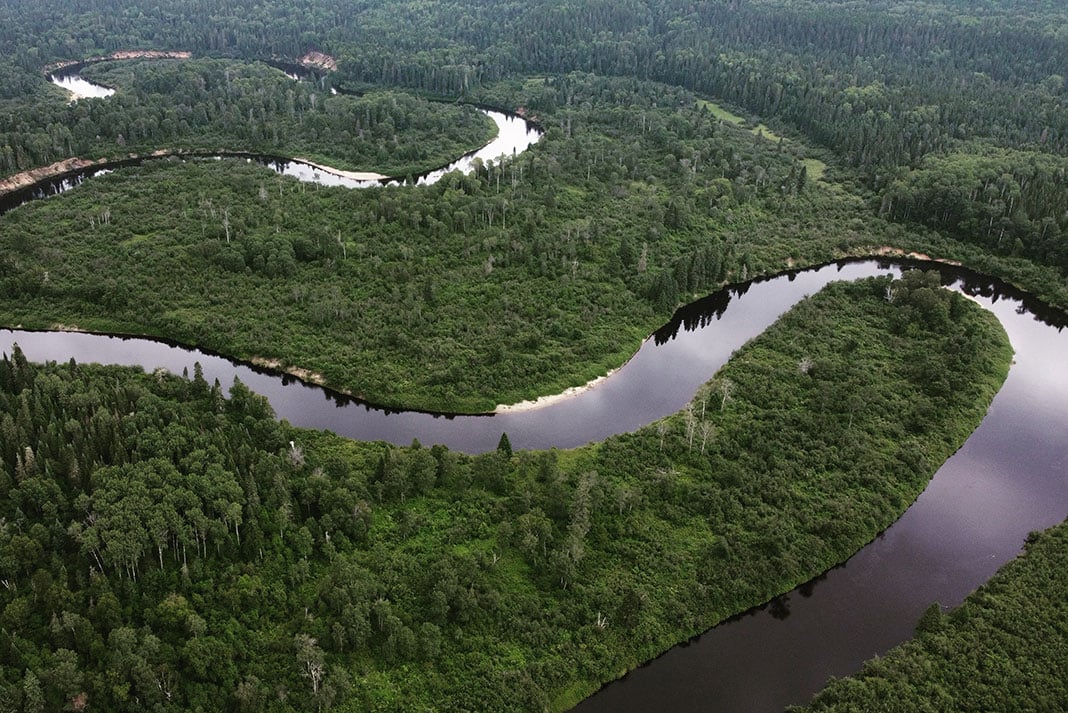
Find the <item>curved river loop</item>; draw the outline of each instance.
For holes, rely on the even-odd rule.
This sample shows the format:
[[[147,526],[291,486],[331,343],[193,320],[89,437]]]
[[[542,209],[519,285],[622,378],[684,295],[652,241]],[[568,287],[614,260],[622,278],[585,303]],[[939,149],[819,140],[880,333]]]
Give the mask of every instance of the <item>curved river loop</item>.
[[[180,372],[200,363],[206,379],[229,384],[235,377],[269,399],[278,416],[300,427],[330,430],[352,438],[407,444],[414,438],[468,452],[493,450],[502,431],[517,448],[570,448],[632,430],[681,409],[737,348],[764,330],[795,303],[830,282],[900,272],[903,264],[939,270],[946,285],[971,296],[1001,320],[1016,352],[1014,365],[982,424],[944,466],[902,518],[842,566],[669,652],[580,704],[576,711],[779,711],[788,704],[803,702],[830,677],[852,673],[866,660],[910,637],[918,617],[933,601],[952,607],[1018,553],[1028,532],[1057,524],[1068,517],[1068,351],[1065,315],[1047,311],[1001,283],[938,263],[903,263],[870,259],[844,262],[730,287],[679,310],[674,319],[646,340],[628,364],[592,388],[540,408],[478,417],[387,411],[330,391],[207,353],[150,340],[77,333],[0,330],[0,351],[18,343],[29,359],[129,364]]]
[[[88,178],[105,175],[117,169],[136,165],[149,161],[171,158],[190,159],[235,159],[258,163],[280,174],[318,185],[351,188],[366,188],[403,185],[403,180],[373,173],[344,171],[298,159],[247,152],[235,151],[222,153],[210,152],[178,152],[101,162],[45,178],[28,186],[0,195],[0,215],[28,202],[65,192],[79,185]],[[496,124],[497,135],[486,144],[463,155],[446,165],[411,177],[416,185],[432,185],[453,170],[469,174],[478,163],[485,163],[516,155],[526,150],[541,138],[542,132],[531,122],[520,116],[486,108],[478,108]],[[114,94],[114,90],[85,80],[74,70],[47,75],[51,82],[71,92],[73,98],[104,98]],[[306,78],[287,72],[288,76],[301,82]],[[80,69],[82,65],[75,65],[73,69]]]
[[[664,710],[771,713],[805,701],[832,676],[842,676],[911,636],[920,614],[933,602],[952,607],[1019,552],[1028,532],[1061,523],[1068,515],[1068,397],[1068,318],[1001,282],[941,263],[856,259],[731,286],[679,310],[671,322],[649,337],[629,362],[595,386],[540,407],[477,417],[382,410],[351,398],[215,355],[157,341],[80,333],[0,330],[0,350],[7,352],[17,342],[29,359],[127,364],[181,373],[199,363],[207,379],[229,384],[235,377],[269,399],[277,415],[299,427],[330,430],[352,438],[407,444],[417,437],[424,444],[442,443],[462,452],[491,451],[504,431],[516,448],[570,448],[632,430],[680,410],[736,349],[761,332],[798,301],[834,280],[851,280],[918,267],[940,271],[944,286],[964,293],[995,314],[1007,331],[1017,356],[1006,381],[977,430],[939,470],[923,493],[897,522],[842,565],[760,607],[729,620],[608,685],[574,709],[582,713]]]

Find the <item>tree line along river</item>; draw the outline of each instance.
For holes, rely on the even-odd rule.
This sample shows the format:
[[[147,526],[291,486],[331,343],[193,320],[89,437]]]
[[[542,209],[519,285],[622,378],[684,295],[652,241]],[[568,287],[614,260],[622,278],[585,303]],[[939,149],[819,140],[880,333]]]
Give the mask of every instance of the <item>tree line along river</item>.
[[[491,451],[504,431],[516,448],[570,448],[632,430],[679,410],[739,346],[764,330],[796,302],[833,280],[852,280],[918,266],[942,272],[944,285],[973,297],[1002,321],[1017,354],[1013,367],[982,424],[935,476],[923,494],[892,527],[838,568],[661,656],[580,704],[576,711],[776,711],[807,700],[830,677],[853,673],[861,663],[910,637],[919,614],[933,602],[954,606],[1019,551],[1028,532],[1058,524],[1068,515],[1068,456],[1063,445],[1068,429],[1068,344],[1064,316],[995,280],[938,263],[890,262],[868,259],[843,262],[732,286],[679,310],[673,320],[648,338],[626,365],[593,387],[538,407],[475,417],[385,410],[358,400],[223,357],[158,341],[81,333],[0,330],[0,349],[7,352],[17,342],[29,359],[127,364],[182,373],[199,363],[206,379],[228,384],[235,378],[269,399],[278,416],[302,427],[330,430],[356,439],[445,445],[466,452]],[[469,170],[475,159],[487,160],[526,149],[541,134],[521,118],[487,111],[499,127],[497,140],[420,180],[431,183],[449,170]],[[378,185],[378,181],[349,184],[321,168],[268,157],[254,157],[283,173],[332,185]],[[93,173],[89,172],[40,183],[22,200],[66,190]]]
[[[1068,428],[1068,343],[1062,314],[1049,312],[998,282],[935,262],[922,267],[940,270],[946,285],[972,296],[1001,320],[1016,352],[1014,365],[982,424],[935,476],[927,489],[896,524],[838,568],[756,610],[717,627],[608,686],[578,707],[578,711],[777,711],[789,704],[803,702],[831,676],[845,675],[910,636],[921,612],[934,601],[954,606],[1019,551],[1028,532],[1058,524],[1068,515],[1068,456],[1063,445]],[[156,341],[77,333],[0,330],[0,350],[17,342],[31,360],[118,363],[180,372],[200,363],[206,379],[228,384],[235,378],[268,398],[279,416],[300,427],[330,430],[353,438],[407,444],[414,438],[468,452],[492,450],[503,431],[518,448],[572,447],[634,429],[679,410],[739,346],[762,331],[793,304],[830,282],[900,272],[903,264],[859,259],[730,287],[679,310],[674,320],[649,338],[626,365],[592,388],[542,407],[482,416],[462,416],[385,410],[302,382],[213,355]]]

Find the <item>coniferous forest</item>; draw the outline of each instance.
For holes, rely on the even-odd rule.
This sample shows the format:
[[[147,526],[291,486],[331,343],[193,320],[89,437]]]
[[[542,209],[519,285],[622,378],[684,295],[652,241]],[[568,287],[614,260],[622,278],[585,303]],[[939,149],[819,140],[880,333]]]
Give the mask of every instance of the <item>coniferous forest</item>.
[[[836,0],[383,0],[266,1],[6,0],[0,7],[0,202],[33,179],[83,163],[157,156],[0,214],[0,326],[148,335],[279,368],[389,408],[471,413],[563,391],[619,367],[677,308],[722,286],[850,256],[920,254],[995,276],[1062,313],[1068,304],[1068,11],[1052,2],[843,2]],[[1009,368],[1012,347],[994,319],[919,271],[901,278],[834,286],[802,303],[731,359],[676,416],[574,451],[513,452],[506,435],[495,452],[466,456],[430,443],[399,447],[291,428],[243,384],[79,364],[31,364],[15,349],[0,364],[0,710],[563,710],[666,648],[841,563],[895,520],[980,421]],[[817,709],[862,710],[890,697],[912,710],[1054,709],[1066,706],[1063,535],[1057,530],[1033,537],[1026,554],[955,612],[925,614],[915,641],[819,696]],[[518,113],[543,133],[532,147],[416,187],[410,179],[487,143],[497,130],[479,107]],[[357,190],[303,183],[242,160],[210,157],[235,153],[306,159],[338,169],[388,174],[399,184]],[[74,100],[48,76],[73,70],[115,94]],[[1021,628],[1040,633],[1041,646],[1021,646]],[[916,685],[916,670],[935,671],[932,686]],[[978,677],[971,699],[954,695]]]
[[[883,529],[977,424],[1006,371],[1012,352],[994,318],[918,273],[910,273],[887,302],[887,280],[837,285],[801,304],[733,359],[683,412],[639,431],[572,451],[512,452],[505,436],[495,451],[473,457],[415,443],[409,448],[355,442],[278,423],[264,401],[237,382],[227,391],[204,380],[74,364],[31,365],[18,351],[1,361],[3,461],[3,563],[4,699],[9,706],[59,708],[81,696],[106,710],[559,710],[666,647],[828,568]],[[922,364],[945,363],[943,394],[933,390]]]

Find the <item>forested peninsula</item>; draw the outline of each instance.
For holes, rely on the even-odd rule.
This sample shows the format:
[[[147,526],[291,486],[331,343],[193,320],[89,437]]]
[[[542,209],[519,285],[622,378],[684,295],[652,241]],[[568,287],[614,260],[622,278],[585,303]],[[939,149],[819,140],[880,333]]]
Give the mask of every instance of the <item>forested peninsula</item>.
[[[117,93],[106,101],[42,101],[16,115],[8,115],[0,131],[16,136],[36,126],[49,126],[48,135],[9,152],[7,145],[0,160],[0,173],[36,167],[69,157],[121,159],[129,155],[150,155],[162,152],[239,152],[306,158],[344,170],[367,171],[401,178],[439,168],[457,157],[488,142],[496,131],[492,121],[469,105],[433,103],[406,93],[380,89],[355,96],[340,94],[328,83],[329,74],[308,74],[305,82],[266,64],[214,59],[133,60],[93,62],[80,75]],[[51,86],[49,94],[59,96],[64,90]]]
[[[417,444],[402,448],[291,428],[238,381],[226,392],[202,379],[113,367],[28,364],[19,351],[0,360],[0,459],[3,463],[0,561],[8,578],[0,596],[4,702],[15,709],[57,709],[80,702],[108,710],[564,710],[602,683],[738,611],[765,601],[843,560],[893,521],[974,428],[1007,372],[1011,349],[997,321],[964,298],[938,288],[937,276],[912,272],[892,285],[887,278],[836,284],[799,305],[732,359],[681,413],[633,433],[575,450],[512,453],[504,436],[495,452],[471,457]]]
[[[837,184],[808,173],[823,165],[803,143],[755,134],[722,118],[722,111],[683,88],[584,74],[509,82],[467,93],[477,103],[524,108],[538,116],[548,131],[536,149],[414,191],[400,186],[371,191],[317,188],[235,162],[160,161],[89,181],[80,190],[21,207],[0,222],[0,322],[42,329],[58,324],[106,332],[152,335],[313,376],[320,383],[383,406],[450,412],[482,412],[584,383],[620,365],[678,305],[724,283],[849,255],[885,252],[887,246],[964,262],[1028,287],[1058,304],[1068,304],[1068,288],[1056,269],[1015,257],[992,255],[947,235],[914,233],[881,218]],[[87,102],[109,105],[118,96]],[[231,70],[208,64],[220,76]]]
[[[475,414],[577,387],[620,367],[680,307],[721,287],[852,256],[905,256],[954,264],[1007,282],[1063,325],[1068,304],[1068,12],[1056,3],[796,0],[236,0],[82,0],[7,0],[0,16],[0,326],[152,336],[272,367],[390,409]],[[1007,371],[1011,349],[993,319],[920,273],[835,287],[803,303],[736,356],[679,415],[574,451],[512,452],[506,435],[495,452],[469,457],[430,443],[402,448],[291,428],[243,385],[77,364],[31,365],[17,350],[0,361],[0,706],[16,710],[562,710],[661,651],[844,560],[897,518],[981,418]],[[924,615],[917,640],[817,699],[817,710],[865,709],[890,696],[914,709],[1063,708],[1064,643],[1062,528],[1034,537],[1027,554],[956,611]],[[417,187],[411,179],[486,143],[495,127],[477,107],[528,117],[544,134],[536,145]],[[226,154],[260,154],[394,176],[398,184],[357,190],[301,182]],[[46,184],[14,201],[16,179],[100,161],[114,168],[58,196]],[[116,93],[73,101],[49,77],[71,67]],[[164,156],[129,167],[123,158]]]

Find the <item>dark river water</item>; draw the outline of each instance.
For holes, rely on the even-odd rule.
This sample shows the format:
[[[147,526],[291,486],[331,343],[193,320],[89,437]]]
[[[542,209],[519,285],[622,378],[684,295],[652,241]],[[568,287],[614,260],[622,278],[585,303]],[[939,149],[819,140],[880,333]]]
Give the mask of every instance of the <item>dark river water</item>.
[[[479,108],[496,124],[496,136],[488,143],[461,156],[442,167],[413,176],[412,180],[418,185],[429,185],[435,183],[448,173],[454,171],[470,174],[478,163],[494,162],[524,152],[541,138],[542,132],[531,122],[519,116],[491,109]],[[368,188],[401,184],[400,180],[370,178],[295,159],[237,151],[224,153],[204,154],[193,152],[182,155],[181,159],[212,160],[230,159],[253,162],[304,182],[349,188]],[[112,161],[50,177],[29,186],[0,195],[0,215],[29,202],[68,191],[90,178],[105,175],[117,169],[138,165],[148,160],[167,160],[167,157],[148,157]],[[50,81],[82,99],[103,99],[114,94],[115,90],[85,80],[78,72],[84,65],[75,65],[49,76]],[[297,80],[306,80],[306,76],[290,75]]]
[[[892,527],[840,567],[763,607],[715,628],[610,685],[578,707],[576,711],[692,711],[771,712],[805,701],[831,677],[853,673],[861,663],[910,637],[919,614],[934,601],[952,607],[1019,551],[1028,532],[1061,523],[1068,515],[1068,338],[1064,314],[1048,311],[998,282],[937,264],[923,265],[943,272],[943,283],[972,297],[1001,320],[1016,352],[1014,365],[981,426],[939,471],[915,504]],[[235,377],[270,399],[278,415],[297,426],[331,430],[353,438],[408,444],[414,438],[468,452],[491,450],[505,431],[516,448],[572,447],[636,428],[679,410],[736,350],[804,296],[816,292],[829,281],[900,272],[899,264],[861,259],[731,287],[679,310],[674,320],[648,339],[626,365],[591,389],[540,408],[485,416],[449,416],[385,410],[213,355],[152,341],[85,334],[0,330],[0,350],[17,342],[30,359],[131,364],[180,372],[199,361],[207,378],[229,385]]]
[[[1028,532],[1058,524],[1068,516],[1068,338],[1065,314],[1050,311],[1001,283],[945,266],[925,262],[922,267],[941,270],[945,285],[969,295],[1000,318],[1016,352],[1014,366],[981,425],[936,475],[914,505],[891,527],[843,565],[764,606],[726,622],[609,685],[574,709],[581,713],[623,713],[645,711],[771,713],[806,701],[832,676],[848,675],[868,659],[911,637],[917,617],[933,602],[953,607],[1019,551]],[[215,355],[154,341],[85,334],[0,330],[0,350],[9,351],[16,341],[31,360],[95,362],[160,367],[178,373],[200,362],[206,378],[229,385],[235,377],[270,400],[279,417],[301,427],[330,430],[354,438],[406,445],[414,439],[472,453],[493,449],[504,431],[515,448],[570,448],[632,430],[679,410],[737,348],[761,332],[798,300],[834,280],[900,272],[900,264],[860,259],[731,287],[679,310],[673,321],[651,336],[624,367],[591,389],[535,409],[509,411],[490,416],[455,416],[389,411]],[[431,183],[448,170],[470,170],[475,158],[490,159],[527,149],[541,134],[520,118],[487,111],[499,126],[498,140],[419,180]],[[347,183],[307,165],[266,157],[248,157],[299,179],[355,187],[379,182]],[[35,187],[29,198],[67,189],[92,174],[77,174]],[[94,87],[73,75],[55,79],[87,93]]]

